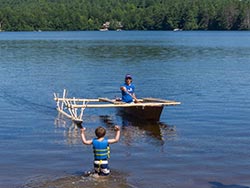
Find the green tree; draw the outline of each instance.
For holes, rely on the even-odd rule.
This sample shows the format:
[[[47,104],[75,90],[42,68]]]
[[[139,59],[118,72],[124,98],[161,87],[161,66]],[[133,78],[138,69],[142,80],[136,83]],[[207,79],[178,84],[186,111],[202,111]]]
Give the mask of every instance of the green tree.
[[[134,30],[171,30],[176,28],[180,28],[186,30],[194,30],[198,29],[205,30],[250,30],[250,0],[159,0],[7,0],[0,0],[0,21],[2,30],[12,31],[31,30],[98,30],[106,21],[110,22],[110,29],[116,29],[122,25],[123,29]]]

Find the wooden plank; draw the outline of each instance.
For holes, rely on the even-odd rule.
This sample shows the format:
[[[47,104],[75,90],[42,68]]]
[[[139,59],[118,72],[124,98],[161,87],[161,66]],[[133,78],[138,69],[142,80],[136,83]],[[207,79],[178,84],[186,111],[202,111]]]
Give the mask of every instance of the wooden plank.
[[[109,102],[113,104],[115,104],[116,101],[106,98],[98,98],[100,102]]]
[[[71,119],[76,122],[82,122],[82,119],[77,118],[72,116],[64,111],[59,109],[60,108],[57,108],[58,112],[62,114],[70,119]]]
[[[99,101],[102,102],[109,102],[113,104],[126,104],[122,101],[118,101],[107,98],[99,98]]]
[[[147,107],[153,106],[151,107],[156,106],[166,106],[177,105],[181,103],[179,102],[171,101],[173,102],[163,103],[134,103],[130,104],[132,103],[118,104],[95,104],[79,105],[73,105],[70,107],[75,108],[108,108],[125,107],[144,107],[149,106]]]
[[[62,113],[62,114],[71,119],[72,119],[71,115],[70,115],[64,111],[59,108],[57,108],[58,112]]]
[[[158,102],[165,103],[174,102],[172,101],[163,99],[155,98],[143,98],[143,101],[146,102]]]
[[[99,102],[99,99],[90,99],[76,98],[57,98],[57,97],[53,99],[56,101],[64,101],[64,100],[69,101],[72,102],[70,101],[83,102]]]

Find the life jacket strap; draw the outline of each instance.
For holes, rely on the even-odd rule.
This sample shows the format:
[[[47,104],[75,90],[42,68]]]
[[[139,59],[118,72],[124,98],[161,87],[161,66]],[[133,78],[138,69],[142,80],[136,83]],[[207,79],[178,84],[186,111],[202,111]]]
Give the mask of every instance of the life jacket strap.
[[[107,158],[110,158],[110,147],[109,146],[105,149],[95,149],[93,150],[96,157],[97,156],[107,156]],[[104,152],[105,153],[100,153],[100,152]]]

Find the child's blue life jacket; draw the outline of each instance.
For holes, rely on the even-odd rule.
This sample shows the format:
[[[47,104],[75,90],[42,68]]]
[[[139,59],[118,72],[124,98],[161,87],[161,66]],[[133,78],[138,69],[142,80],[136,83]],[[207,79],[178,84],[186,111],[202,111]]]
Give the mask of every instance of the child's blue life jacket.
[[[110,156],[110,150],[108,142],[108,139],[104,138],[102,141],[98,141],[98,139],[96,138],[94,138],[92,144],[93,144],[93,148],[94,156],[95,160],[107,160]]]

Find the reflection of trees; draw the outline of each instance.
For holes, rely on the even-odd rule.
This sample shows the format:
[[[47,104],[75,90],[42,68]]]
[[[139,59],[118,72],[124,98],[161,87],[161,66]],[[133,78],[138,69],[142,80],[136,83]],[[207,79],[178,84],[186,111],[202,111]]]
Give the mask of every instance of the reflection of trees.
[[[156,43],[154,40],[154,44],[153,46],[151,41],[147,42],[146,43],[139,40],[134,40],[136,41],[128,41],[130,42],[124,41],[93,41],[89,42],[91,45],[83,47],[76,49],[75,50],[77,50],[82,57],[83,54],[85,58],[90,58],[91,60],[94,56],[95,60],[97,59],[109,58],[112,59],[116,58],[118,59],[122,58],[126,59],[130,59],[132,58],[137,61],[143,61],[146,59],[145,58],[153,60],[155,57],[163,59],[170,59],[174,58],[179,54],[181,53],[181,50],[172,46],[163,46],[162,42],[160,42]],[[74,46],[73,49],[74,50]]]

